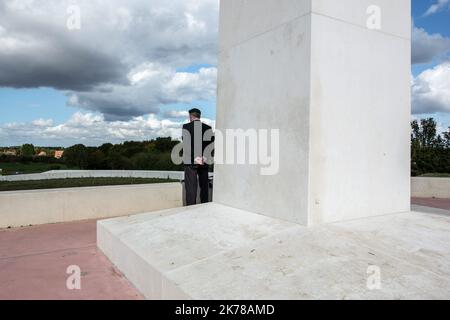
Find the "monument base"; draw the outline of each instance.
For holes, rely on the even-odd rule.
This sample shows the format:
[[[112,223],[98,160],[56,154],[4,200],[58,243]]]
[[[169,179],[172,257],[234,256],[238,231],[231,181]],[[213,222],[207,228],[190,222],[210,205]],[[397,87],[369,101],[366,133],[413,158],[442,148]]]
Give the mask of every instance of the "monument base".
[[[98,221],[98,246],[147,299],[368,299],[450,299],[450,215],[412,212],[365,219],[310,228],[213,203],[195,207],[181,208],[102,221]]]

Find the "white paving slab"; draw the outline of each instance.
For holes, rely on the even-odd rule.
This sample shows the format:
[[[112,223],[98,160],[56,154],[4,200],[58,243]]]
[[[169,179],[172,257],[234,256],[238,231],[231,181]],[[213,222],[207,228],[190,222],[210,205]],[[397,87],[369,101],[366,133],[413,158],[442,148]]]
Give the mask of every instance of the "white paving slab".
[[[416,299],[450,299],[450,215],[412,212],[308,228],[217,204],[208,205],[176,209],[98,222],[98,245],[112,261],[148,299]],[[371,290],[367,288],[369,266],[379,266],[381,273],[381,290]]]
[[[177,269],[234,249],[296,226],[290,223],[215,204],[208,205],[168,210],[160,213],[152,213],[116,219],[102,221],[98,222],[98,245],[110,259],[143,293],[146,297],[159,299],[163,297],[162,282],[167,272]]]

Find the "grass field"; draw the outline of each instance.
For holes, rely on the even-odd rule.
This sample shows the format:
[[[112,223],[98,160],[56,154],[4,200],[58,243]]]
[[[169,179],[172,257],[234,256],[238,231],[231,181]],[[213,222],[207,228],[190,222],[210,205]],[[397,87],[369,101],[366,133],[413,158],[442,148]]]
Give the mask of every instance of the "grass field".
[[[0,169],[2,169],[2,175],[10,175],[18,173],[23,174],[40,173],[52,170],[64,170],[68,169],[66,165],[62,164],[55,164],[37,163],[33,163],[0,163]]]
[[[429,177],[434,178],[432,177],[441,178],[450,178],[450,174],[433,173],[431,174],[426,174],[419,176],[422,177]]]
[[[13,191],[24,190],[47,189],[72,188],[79,187],[111,186],[116,185],[126,185],[149,184],[176,182],[175,180],[163,179],[133,178],[78,178],[74,179],[58,179],[34,181],[24,181],[4,182],[0,182],[0,191]]]

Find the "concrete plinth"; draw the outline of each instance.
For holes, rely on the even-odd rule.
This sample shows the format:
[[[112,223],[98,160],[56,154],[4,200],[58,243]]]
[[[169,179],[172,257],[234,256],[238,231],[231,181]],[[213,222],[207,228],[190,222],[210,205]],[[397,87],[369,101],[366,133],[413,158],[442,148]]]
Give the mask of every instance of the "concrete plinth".
[[[216,204],[211,204],[187,209],[174,209],[166,211],[98,222],[98,246],[137,288],[149,299],[450,299],[450,212],[436,210],[437,214],[410,212],[309,228]],[[373,267],[380,269],[380,287],[376,289],[370,287],[372,277]]]

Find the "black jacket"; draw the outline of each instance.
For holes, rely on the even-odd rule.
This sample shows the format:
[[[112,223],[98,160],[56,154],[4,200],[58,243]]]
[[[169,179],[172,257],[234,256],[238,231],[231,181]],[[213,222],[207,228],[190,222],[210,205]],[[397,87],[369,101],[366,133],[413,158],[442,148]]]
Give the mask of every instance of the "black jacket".
[[[212,128],[208,124],[203,123],[199,120],[196,120],[184,125],[183,128],[183,159],[185,165],[195,165],[195,159],[198,157],[202,158],[203,157],[207,157],[207,162],[212,161],[211,155],[205,154],[205,150],[210,144],[214,142],[214,137],[212,132]]]

